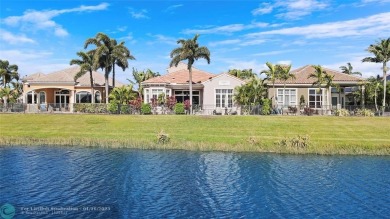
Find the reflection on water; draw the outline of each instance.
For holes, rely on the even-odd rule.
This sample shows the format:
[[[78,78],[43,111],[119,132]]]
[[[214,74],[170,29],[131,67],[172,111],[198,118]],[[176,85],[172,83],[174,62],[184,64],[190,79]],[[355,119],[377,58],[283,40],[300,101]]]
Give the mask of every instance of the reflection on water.
[[[270,218],[280,217],[285,218],[323,218],[336,217],[383,218],[388,217],[390,210],[390,157],[348,156],[307,156],[263,154],[206,152],[170,151],[155,151],[141,150],[57,147],[0,147],[0,204],[9,203],[16,207],[16,215],[22,218],[53,218],[51,214],[33,215],[23,215],[20,209],[24,207],[38,206],[47,207],[80,207],[79,211],[67,211],[66,217],[95,218],[183,217],[230,218],[246,217],[251,218],[265,217]],[[86,206],[101,206],[109,207],[108,211],[87,210]]]

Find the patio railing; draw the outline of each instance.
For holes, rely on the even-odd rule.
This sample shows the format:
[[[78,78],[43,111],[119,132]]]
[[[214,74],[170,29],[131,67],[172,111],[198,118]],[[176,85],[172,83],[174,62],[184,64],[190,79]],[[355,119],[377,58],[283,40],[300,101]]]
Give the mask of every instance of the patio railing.
[[[69,104],[50,103],[40,104],[8,103],[7,105],[0,103],[0,113],[82,113],[105,114],[141,114],[140,107],[136,107],[132,105],[120,105],[113,107],[109,104],[99,103],[93,104],[89,103]],[[194,105],[191,112],[195,115],[262,115],[264,114],[262,105],[235,105],[228,107],[224,107],[213,105]],[[315,107],[306,105],[302,106],[296,105],[289,105],[287,106],[273,106],[270,113],[272,115],[333,115],[340,106],[323,105]],[[374,105],[359,106],[354,105],[342,108],[349,111],[351,115],[354,115],[357,110],[364,108],[372,111],[377,115],[381,115],[381,107],[378,105],[378,112]],[[151,114],[160,115],[164,115],[175,114],[174,110],[164,106],[159,106],[155,107],[152,107]],[[385,114],[390,116],[390,107],[385,107]],[[189,110],[187,109],[184,114],[189,114]]]

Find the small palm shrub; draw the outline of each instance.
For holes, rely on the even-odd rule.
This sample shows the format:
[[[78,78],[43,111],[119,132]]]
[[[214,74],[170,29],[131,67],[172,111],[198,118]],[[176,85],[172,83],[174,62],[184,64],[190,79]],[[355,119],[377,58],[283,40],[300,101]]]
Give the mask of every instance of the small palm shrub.
[[[110,101],[107,107],[108,112],[112,114],[117,114],[119,109],[118,108],[119,103],[118,102],[117,100],[113,100],[111,101]]]
[[[345,117],[346,116],[350,116],[350,114],[348,110],[344,109],[337,109],[335,113],[335,116]]]
[[[148,115],[152,113],[151,106],[150,104],[146,103],[142,103],[141,108],[141,114],[146,115]]]
[[[185,107],[183,103],[176,103],[174,109],[175,114],[185,114]]]
[[[131,109],[130,105],[121,105],[120,109],[120,113],[123,114],[130,114]]]
[[[373,117],[374,116],[374,112],[368,109],[358,109],[355,114],[357,116],[369,117]]]
[[[261,111],[262,116],[263,115],[269,115],[271,112],[271,100],[269,99],[263,99],[263,103]]]
[[[168,134],[166,134],[162,129],[157,135],[157,143],[162,144],[168,143],[170,140],[170,138]]]
[[[281,140],[276,144],[282,147],[299,148],[307,148],[309,145],[309,135],[303,135],[305,136],[298,135],[297,137],[287,138]]]

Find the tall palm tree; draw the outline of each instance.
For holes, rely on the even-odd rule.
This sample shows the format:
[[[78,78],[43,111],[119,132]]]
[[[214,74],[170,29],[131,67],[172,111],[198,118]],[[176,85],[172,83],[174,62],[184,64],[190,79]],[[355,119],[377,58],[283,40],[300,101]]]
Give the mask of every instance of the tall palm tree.
[[[201,59],[205,59],[208,63],[209,65],[210,61],[210,52],[208,48],[203,46],[200,47],[197,41],[199,34],[196,34],[193,39],[186,39],[188,40],[181,39],[177,41],[177,44],[181,44],[181,46],[176,48],[171,51],[170,56],[172,59],[170,63],[170,67],[174,66],[178,67],[176,66],[181,62],[179,61],[187,60],[187,68],[189,72],[189,83],[190,103],[191,107],[190,110],[190,114],[192,114],[192,66],[196,60]]]
[[[109,76],[110,72],[114,69],[116,64],[125,70],[128,66],[127,59],[134,59],[134,57],[130,55],[130,51],[125,47],[123,42],[117,45],[115,40],[110,39],[110,37],[103,33],[98,33],[94,38],[90,38],[85,41],[84,48],[85,49],[90,45],[95,45],[97,48],[90,50],[94,55],[94,64],[93,66],[95,70],[99,68],[104,69],[105,73],[105,82],[106,104],[109,100]]]
[[[365,84],[366,88],[365,90],[367,94],[367,98],[372,98],[374,99],[374,103],[376,111],[378,111],[378,107],[377,102],[378,92],[380,88],[381,84],[381,80],[379,75],[376,77],[372,77],[368,78],[367,82]]]
[[[312,87],[313,86],[319,87],[318,88],[319,93],[322,93],[321,89],[322,85],[326,84],[329,79],[329,77],[326,71],[324,70],[323,69],[321,65],[312,65],[312,67],[316,70],[308,76],[308,80],[309,78],[313,78],[316,80],[312,83]]]
[[[262,73],[266,74],[266,80],[268,80],[272,82],[274,93],[273,98],[275,99],[275,103],[277,103],[277,100],[275,86],[275,82],[278,78],[279,80],[279,73],[276,68],[276,66],[269,62],[266,62],[266,64],[268,68],[268,70],[264,70],[260,73]]]
[[[362,60],[362,62],[367,62],[382,63],[383,77],[383,84],[384,90],[383,94],[382,111],[382,115],[384,114],[386,101],[386,85],[387,67],[387,63],[390,59],[390,36],[389,38],[380,40],[380,42],[375,43],[377,44],[372,44],[368,47],[367,51],[373,54],[375,56],[373,57],[367,57]]]
[[[362,76],[362,73],[360,72],[354,72],[351,63],[349,63],[348,61],[347,66],[340,66],[340,69],[343,71],[341,72],[349,75],[358,75]]]
[[[275,67],[277,72],[278,78],[284,82],[284,87],[283,92],[285,95],[286,84],[287,80],[291,79],[295,79],[295,75],[294,74],[290,72],[291,68],[291,65],[276,65],[276,67]],[[286,104],[285,102],[284,104]]]
[[[74,76],[74,80],[77,81],[77,79],[81,77],[87,73],[89,71],[91,90],[91,95],[92,103],[95,103],[93,75],[94,57],[93,51],[87,52],[79,51],[81,52],[77,52],[77,55],[82,59],[73,59],[70,61],[70,65],[79,65],[80,67],[80,71]]]
[[[9,87],[9,83],[14,80],[18,81],[19,79],[18,66],[16,65],[10,65],[8,61],[6,60],[0,60],[0,78],[1,78],[0,82],[3,87]]]
[[[112,82],[112,86],[115,87],[115,65],[119,66],[124,72],[127,67],[128,69],[128,59],[133,60],[135,60],[135,57],[130,54],[130,50],[124,45],[125,43],[126,42],[122,42],[118,44],[117,45],[117,41],[115,39],[111,39],[111,43],[113,48],[113,69]]]

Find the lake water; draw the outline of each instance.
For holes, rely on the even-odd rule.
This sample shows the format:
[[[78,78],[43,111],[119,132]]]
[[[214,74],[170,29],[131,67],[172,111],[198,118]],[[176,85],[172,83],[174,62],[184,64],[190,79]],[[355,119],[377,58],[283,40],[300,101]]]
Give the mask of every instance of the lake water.
[[[0,205],[4,214],[10,212],[10,205],[15,209],[15,218],[182,218],[385,218],[390,216],[390,156],[312,156],[236,153],[173,151],[56,147],[0,147]]]

